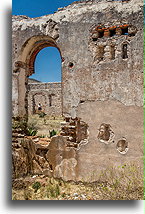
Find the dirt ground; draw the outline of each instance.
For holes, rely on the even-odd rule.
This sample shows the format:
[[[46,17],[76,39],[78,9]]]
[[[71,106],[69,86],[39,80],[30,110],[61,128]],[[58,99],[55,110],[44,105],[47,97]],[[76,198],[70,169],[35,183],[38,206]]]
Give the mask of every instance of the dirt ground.
[[[42,175],[36,175],[18,179],[13,180],[12,200],[143,200],[143,192],[144,192],[142,176],[140,174],[140,170],[133,166],[123,166],[119,169],[110,169],[107,171],[103,172],[102,176],[98,181],[91,183],[80,182],[76,182],[70,181],[66,182],[60,179],[50,178],[46,176]],[[118,176],[116,175],[120,172]]]
[[[32,125],[37,128],[38,132],[37,131],[37,136],[49,137],[49,131],[52,131],[54,129],[57,133],[58,134],[60,130],[60,123],[64,121],[63,117],[51,117],[47,116],[47,115],[42,118],[37,114],[34,115],[30,116],[29,116],[28,120],[28,124],[32,126]]]

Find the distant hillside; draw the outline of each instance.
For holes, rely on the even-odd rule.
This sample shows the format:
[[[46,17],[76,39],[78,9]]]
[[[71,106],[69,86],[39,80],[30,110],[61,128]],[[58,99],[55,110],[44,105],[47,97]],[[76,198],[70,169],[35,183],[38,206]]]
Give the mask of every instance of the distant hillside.
[[[28,83],[40,83],[42,82],[35,79],[31,78],[28,78]]]

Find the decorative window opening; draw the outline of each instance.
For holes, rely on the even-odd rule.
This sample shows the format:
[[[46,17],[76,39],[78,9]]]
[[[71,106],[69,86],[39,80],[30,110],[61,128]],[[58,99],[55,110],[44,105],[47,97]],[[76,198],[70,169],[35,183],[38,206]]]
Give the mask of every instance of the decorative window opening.
[[[123,24],[125,25],[112,26],[107,28],[100,26],[97,27],[93,29],[91,37],[92,39],[92,41],[96,42],[98,38],[109,37],[117,36],[126,35],[131,36],[135,36],[135,35],[137,31],[135,27],[127,24]]]
[[[115,59],[115,47],[116,46],[112,45],[110,47],[110,52],[111,58],[110,56],[111,60],[113,60]]]
[[[128,35],[128,27],[124,28],[122,28],[122,35]]]
[[[123,44],[122,49],[122,57],[123,59],[127,59],[128,57],[128,52],[127,54],[128,51],[127,44]]]
[[[116,35],[116,29],[111,29],[110,32],[110,37],[112,37]]]

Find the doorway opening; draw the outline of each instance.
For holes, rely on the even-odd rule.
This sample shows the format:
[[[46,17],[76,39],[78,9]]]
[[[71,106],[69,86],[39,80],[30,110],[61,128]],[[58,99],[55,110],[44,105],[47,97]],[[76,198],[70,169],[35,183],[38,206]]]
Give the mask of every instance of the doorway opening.
[[[61,96],[62,96],[61,89],[61,57],[59,52],[57,48],[55,47],[48,47],[44,48],[38,53],[34,62],[34,73],[30,76],[28,78],[28,111],[29,115],[38,113],[43,112],[52,116],[57,116],[61,115],[62,111]]]

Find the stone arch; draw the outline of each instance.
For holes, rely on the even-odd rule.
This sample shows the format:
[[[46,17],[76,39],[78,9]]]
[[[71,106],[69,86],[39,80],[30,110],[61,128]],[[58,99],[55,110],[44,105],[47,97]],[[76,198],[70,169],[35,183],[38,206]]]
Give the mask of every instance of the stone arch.
[[[22,47],[21,52],[20,61],[24,62],[26,64],[26,68],[27,76],[29,76],[33,74],[34,72],[34,63],[37,55],[43,48],[48,47],[56,47],[60,53],[60,57],[61,56],[61,52],[59,47],[55,40],[52,37],[48,36],[33,36],[24,43]]]
[[[56,47],[58,50],[60,54],[61,59],[62,59],[61,52],[56,40],[49,36],[41,35],[36,35],[38,36],[33,36],[26,41],[22,46],[19,56],[18,60],[15,64],[16,69],[14,70],[19,72],[18,85],[18,94],[19,94],[18,98],[18,102],[19,110],[18,108],[19,115],[23,117],[23,116],[27,115],[28,111],[27,105],[28,107],[27,94],[27,77],[28,77],[34,73],[34,63],[37,55],[43,48],[48,47]]]

